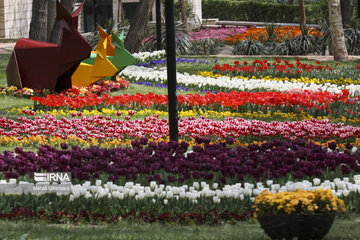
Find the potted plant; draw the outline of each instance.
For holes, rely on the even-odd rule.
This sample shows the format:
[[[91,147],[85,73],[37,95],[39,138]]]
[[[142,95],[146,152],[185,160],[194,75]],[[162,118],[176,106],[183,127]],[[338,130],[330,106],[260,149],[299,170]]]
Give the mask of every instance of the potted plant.
[[[306,191],[298,189],[298,190],[291,192],[286,192],[272,193],[267,190],[263,191],[260,195],[256,197],[254,206],[256,215],[262,228],[269,237],[273,239],[293,239],[295,236],[298,239],[321,239],[327,234],[331,227],[336,213],[345,212],[345,205],[343,201],[333,195],[332,191],[328,189],[317,189],[314,191]]]

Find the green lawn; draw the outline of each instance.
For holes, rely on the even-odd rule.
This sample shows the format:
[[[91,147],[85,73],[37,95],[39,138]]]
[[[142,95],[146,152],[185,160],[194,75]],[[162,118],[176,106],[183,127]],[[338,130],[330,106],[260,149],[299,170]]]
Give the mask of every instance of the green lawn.
[[[0,86],[5,86],[7,85],[6,80],[6,69],[10,56],[11,55],[5,54],[0,54]]]
[[[184,225],[172,224],[166,225],[154,223],[153,224],[124,221],[116,224],[98,225],[82,225],[76,226],[64,224],[63,225],[45,224],[38,222],[21,221],[17,223],[5,221],[0,221],[0,239],[29,239],[62,239],[60,240],[71,239],[148,239],[197,240],[204,239],[208,240],[213,239],[241,239],[252,240],[269,239],[263,231],[258,223],[253,221],[246,221],[231,225],[226,224],[213,226],[205,225]],[[335,240],[341,239],[348,240],[360,239],[360,218],[355,218],[351,217],[346,219],[336,219],[329,234],[324,238],[328,240],[332,239]]]

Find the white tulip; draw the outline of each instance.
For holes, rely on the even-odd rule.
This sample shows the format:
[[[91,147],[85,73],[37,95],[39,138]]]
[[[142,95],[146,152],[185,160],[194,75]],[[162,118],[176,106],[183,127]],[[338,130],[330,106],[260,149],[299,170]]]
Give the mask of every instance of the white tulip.
[[[100,186],[102,183],[102,181],[100,180],[96,180],[95,184],[96,186]]]
[[[92,194],[88,192],[86,192],[85,197],[87,199],[93,196],[92,195]]]
[[[155,189],[157,185],[155,181],[151,181],[150,184],[151,189]]]
[[[120,193],[118,197],[121,201],[122,200],[125,198],[125,194],[124,193]]]
[[[314,185],[318,186],[321,182],[322,181],[318,178],[314,178],[313,181]]]
[[[166,191],[166,198],[170,199],[173,198],[174,195],[172,191],[168,191],[167,193]]]
[[[72,194],[70,194],[69,199],[70,203],[71,202],[75,199],[75,196]]]

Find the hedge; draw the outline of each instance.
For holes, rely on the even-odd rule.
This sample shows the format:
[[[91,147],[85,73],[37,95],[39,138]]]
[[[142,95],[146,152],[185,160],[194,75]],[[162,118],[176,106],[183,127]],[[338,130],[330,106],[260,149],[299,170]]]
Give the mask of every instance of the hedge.
[[[281,4],[273,2],[257,1],[222,0],[203,0],[202,3],[203,18],[219,18],[220,20],[239,21],[249,21],[270,22],[299,23],[300,19],[300,13],[298,5]],[[319,23],[319,16],[324,15],[319,13],[319,7],[313,4],[313,5],[305,5],[306,11],[307,23]],[[312,14],[312,12],[317,12],[316,14]]]

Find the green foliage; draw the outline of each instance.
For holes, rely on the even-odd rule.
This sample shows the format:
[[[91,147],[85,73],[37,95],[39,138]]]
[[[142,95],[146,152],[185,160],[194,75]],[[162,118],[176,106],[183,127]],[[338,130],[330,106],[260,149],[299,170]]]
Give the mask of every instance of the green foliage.
[[[264,46],[259,42],[255,40],[254,40],[250,37],[249,39],[242,41],[235,46],[232,52],[232,54],[239,55],[259,55],[263,54],[263,50]]]
[[[353,55],[359,55],[360,53],[360,29],[348,28],[349,29],[345,29],[344,32],[346,43],[348,54]]]
[[[218,18],[221,20],[246,21],[275,22],[299,23],[300,19],[299,6],[297,5],[281,4],[276,2],[262,1],[255,1],[247,0],[249,1],[227,0],[203,0],[202,3],[203,18]],[[324,8],[316,8],[317,4],[305,5],[308,23],[316,23],[321,19],[318,17],[326,14],[321,12],[320,16],[318,11],[324,11]],[[327,12],[327,5],[326,10]]]
[[[188,35],[184,32],[180,31],[176,31],[175,35],[176,53],[179,54],[183,55],[188,54],[192,44]],[[142,51],[153,51],[157,50],[157,45],[156,34],[153,34],[146,38],[147,40],[143,43],[142,47]],[[161,42],[163,47],[164,49],[166,45],[166,35],[162,34]]]
[[[218,53],[219,51],[218,47],[219,48],[222,44],[223,45],[221,42],[212,40],[213,39],[204,39],[206,40],[201,40],[193,42],[192,41],[192,45],[189,50],[188,54],[191,55],[205,55],[209,54],[214,55]]]
[[[193,11],[193,6],[189,0],[184,0],[185,8],[185,12],[187,17],[189,18],[193,18],[195,15]],[[181,10],[179,0],[175,0],[174,3],[174,12],[176,20],[181,20]]]

